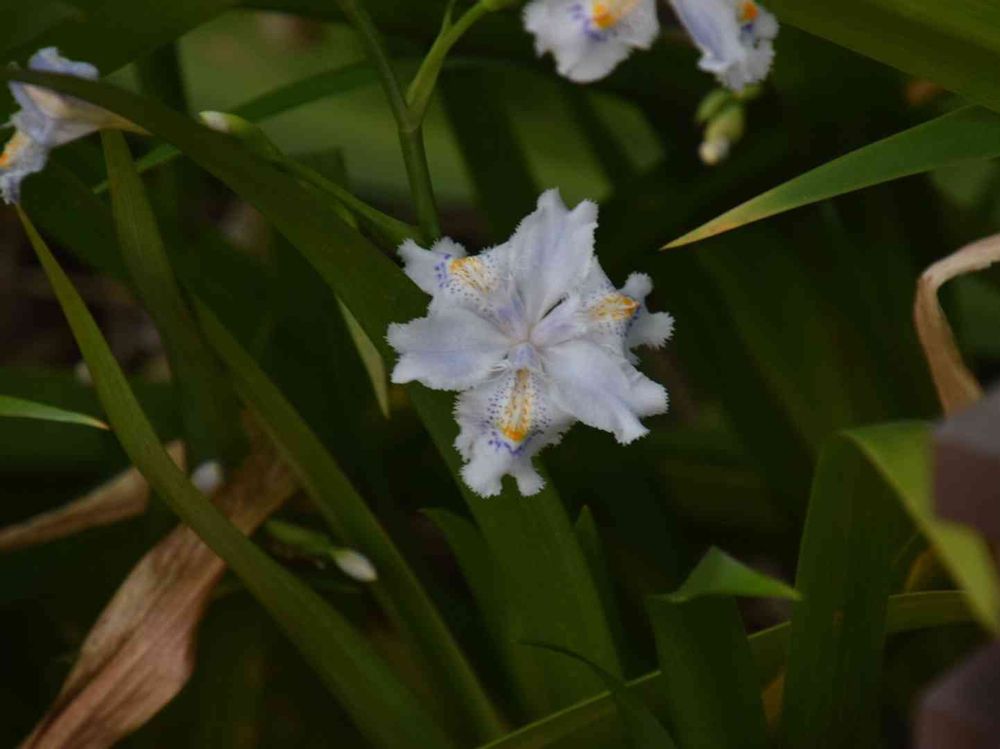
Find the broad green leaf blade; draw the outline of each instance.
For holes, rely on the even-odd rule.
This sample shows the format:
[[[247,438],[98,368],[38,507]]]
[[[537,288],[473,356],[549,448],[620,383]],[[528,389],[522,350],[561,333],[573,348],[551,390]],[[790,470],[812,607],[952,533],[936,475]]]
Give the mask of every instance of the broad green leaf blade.
[[[236,464],[245,449],[238,402],[218,363],[206,344],[184,299],[167,255],[155,217],[123,136],[119,131],[105,131],[102,136],[111,190],[111,202],[123,258],[140,299],[161,334],[181,398],[192,465],[220,459],[228,464]]]
[[[290,240],[355,316],[387,362],[396,358],[384,337],[388,324],[425,315],[427,299],[396,265],[343,222],[328,204],[287,175],[225,136],[206,129],[152,101],[103,84],[64,76],[39,74],[32,71],[2,69],[0,80],[18,79],[42,85],[85,99],[119,114],[172,143],[256,207]],[[453,476],[496,559],[514,614],[518,639],[535,639],[558,643],[582,654],[614,674],[620,670],[611,634],[601,608],[599,596],[565,510],[556,492],[550,486],[527,502],[514,490],[488,502],[468,491],[460,479],[461,459],[453,447],[457,428],[452,412],[453,396],[414,385],[407,388],[411,399]],[[554,655],[540,653],[537,658],[547,673],[548,707],[563,706],[595,692],[600,684],[589,669]]]
[[[680,603],[707,596],[731,596],[765,598],[770,597],[796,600],[802,598],[797,591],[783,582],[748,567],[716,547],[711,547],[681,586],[676,591],[665,596],[670,602]]]
[[[72,19],[78,19],[83,14],[71,4],[60,0],[42,0],[31,4],[19,3],[12,3],[0,10],[0,56],[7,60],[20,47],[31,45],[37,37],[59,24]]]
[[[207,306],[199,305],[199,312],[207,337],[227,365],[241,395],[279,447],[321,513],[334,530],[348,545],[361,551],[375,565],[379,578],[371,587],[384,610],[414,646],[414,654],[428,670],[435,691],[441,693],[462,717],[469,740],[483,741],[500,734],[499,720],[489,699],[445,622],[402,555],[331,455],[293,407]]]
[[[612,694],[606,693],[565,709],[520,729],[488,745],[489,749],[532,749],[539,747],[566,749],[605,749],[619,719]],[[957,591],[933,591],[891,596],[887,605],[887,634],[902,633],[968,622],[973,618],[965,595]],[[790,626],[787,622],[749,636],[749,641],[756,666],[759,682],[762,686],[771,682],[783,667],[787,650]],[[663,676],[659,670],[627,683],[628,691],[640,699],[658,715],[663,711]]]
[[[886,630],[887,600],[894,585],[898,584],[908,542],[913,536],[913,521],[905,509],[906,495],[926,489],[928,464],[924,441],[926,429],[922,424],[902,423],[857,429],[837,436],[825,448],[816,472],[800,553],[796,584],[804,599],[796,605],[792,620],[781,732],[785,747],[833,747],[870,745],[880,732],[879,699],[882,648]],[[877,466],[872,455],[880,455],[885,464]]]
[[[86,11],[73,18],[57,25],[32,43],[38,46],[55,46],[72,59],[84,59],[95,65],[103,72],[112,72],[127,63],[179,38],[188,31],[228,10],[238,7],[238,0],[179,0],[169,3],[140,3],[129,0],[105,0],[101,2],[88,1]]]
[[[864,188],[972,159],[990,159],[1000,155],[1000,115],[979,107],[967,107],[940,117],[857,150],[821,166],[752,199],[666,245],[665,250],[699,241],[778,214]]]
[[[526,649],[516,643],[511,620],[511,606],[505,598],[499,569],[485,542],[483,535],[471,521],[443,509],[428,509],[423,511],[443,534],[475,599],[485,625],[489,632],[496,651],[519,700],[519,706],[524,709],[533,704],[543,704],[547,693],[544,681],[545,675]]]
[[[589,506],[583,506],[575,524],[575,533],[601,598],[605,615],[613,634],[620,653],[626,653],[626,649],[624,629],[619,614],[619,606],[600,531]]]
[[[263,606],[267,609],[371,741],[385,748],[414,745],[445,748],[453,745],[426,714],[415,697],[347,621],[310,588],[279,565],[241,534],[189,481],[163,449],[99,329],[83,301],[23,211],[18,212],[94,378],[96,390],[113,428],[127,453],[161,498],[226,562]]]
[[[669,732],[664,728],[641,700],[630,692],[624,682],[583,657],[564,648],[544,643],[527,643],[522,644],[546,649],[580,661],[590,667],[605,684],[615,703],[629,744],[634,749],[672,749],[676,746]]]
[[[665,701],[669,727],[678,744],[683,747],[712,747],[716,749],[764,749],[768,744],[758,678],[749,644],[735,600],[730,598],[702,598],[682,603],[674,603],[661,596],[647,598],[647,608],[655,637],[661,675],[660,686]]]
[[[14,418],[31,419],[81,425],[106,430],[110,427],[100,420],[87,415],[36,402],[13,397],[0,395],[0,418]]]
[[[474,69],[460,69],[447,72],[439,82],[443,104],[474,185],[479,204],[489,222],[492,239],[502,242],[510,235],[524,217],[534,209],[538,189],[523,149],[514,132],[498,86],[496,74]],[[477,106],[468,106],[471,100],[477,101]]]
[[[799,0],[772,0],[767,6],[783,21],[908,73],[937,83],[1000,112],[1000,94],[992,74],[1000,62],[1000,7],[986,0],[951,0],[945,3],[937,0],[842,0],[837,3],[803,2]]]
[[[966,594],[975,617],[982,626],[994,634],[1000,633],[1000,579],[987,542],[972,528],[938,519],[933,512],[929,426],[919,423],[895,425],[878,430],[857,430],[850,433],[856,448],[891,488],[912,522],[934,548],[939,558],[956,583]]]

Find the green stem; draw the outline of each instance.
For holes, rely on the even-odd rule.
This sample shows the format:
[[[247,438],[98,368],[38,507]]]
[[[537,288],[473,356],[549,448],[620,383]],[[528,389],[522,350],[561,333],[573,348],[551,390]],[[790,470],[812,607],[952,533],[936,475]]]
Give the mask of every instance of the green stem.
[[[427,160],[423,135],[422,124],[417,124],[408,129],[400,127],[399,135],[404,161],[409,179],[419,225],[426,241],[433,241],[441,237],[441,232],[435,196],[433,190],[429,167]]]
[[[449,52],[454,45],[475,22],[495,9],[487,0],[481,0],[469,9],[453,24],[446,23],[421,65],[408,90],[406,100],[412,114],[418,122],[422,122],[428,105],[444,62]]]
[[[418,229],[383,213],[354,196],[351,192],[336,182],[325,177],[314,170],[298,162],[287,158],[276,162],[283,168],[306,183],[313,186],[332,197],[370,229],[386,240],[393,249],[406,240],[418,238]]]
[[[440,227],[434,193],[422,137],[421,120],[416,118],[407,104],[398,78],[393,68],[382,38],[369,15],[357,0],[337,0],[342,11],[359,31],[367,52],[378,73],[398,128],[401,147],[417,216],[425,242],[432,241],[440,236]]]

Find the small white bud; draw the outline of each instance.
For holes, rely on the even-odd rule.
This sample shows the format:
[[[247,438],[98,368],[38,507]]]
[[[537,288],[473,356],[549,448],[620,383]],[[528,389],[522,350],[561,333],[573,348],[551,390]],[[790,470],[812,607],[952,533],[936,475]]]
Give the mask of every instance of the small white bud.
[[[207,461],[197,467],[191,476],[191,481],[198,490],[204,494],[210,496],[214,494],[224,482],[224,474],[223,469],[220,463],[216,461]]]
[[[270,160],[279,160],[284,156],[279,148],[273,143],[259,126],[243,118],[233,114],[215,111],[204,111],[199,113],[198,117],[208,128],[233,137],[239,140],[252,151]]]
[[[216,111],[204,111],[199,114],[199,119],[208,127],[219,132],[226,134],[233,134],[232,129],[230,116],[224,113]]]
[[[74,366],[73,373],[78,382],[88,387],[93,386],[93,380],[91,372],[85,361],[81,360]]]
[[[349,577],[357,581],[365,583],[373,583],[379,578],[374,566],[368,558],[356,550],[345,548],[338,548],[331,551],[332,558],[342,572]]]
[[[726,138],[715,138],[717,139],[707,140],[702,143],[699,148],[699,156],[704,164],[710,166],[715,166],[722,162],[729,154],[731,147],[731,142]]]

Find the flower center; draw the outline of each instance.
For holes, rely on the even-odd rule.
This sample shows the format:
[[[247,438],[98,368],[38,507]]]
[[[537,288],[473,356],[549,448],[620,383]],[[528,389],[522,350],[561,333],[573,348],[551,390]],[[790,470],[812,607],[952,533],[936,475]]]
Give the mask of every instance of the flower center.
[[[750,24],[757,20],[760,13],[759,6],[752,0],[742,0],[738,6],[738,17],[740,24]]]
[[[0,168],[6,168],[10,166],[11,162],[16,160],[22,149],[28,145],[30,141],[28,137],[20,131],[16,131],[5,147],[0,158]]]

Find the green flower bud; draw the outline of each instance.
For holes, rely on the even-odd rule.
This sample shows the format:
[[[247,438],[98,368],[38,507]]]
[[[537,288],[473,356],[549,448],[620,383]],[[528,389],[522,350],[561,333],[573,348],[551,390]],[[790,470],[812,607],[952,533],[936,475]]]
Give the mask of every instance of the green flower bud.
[[[733,145],[737,143],[743,136],[745,132],[745,109],[742,103],[736,101],[732,101],[714,115],[706,127],[704,140],[699,149],[699,155],[703,162],[711,166],[717,165],[727,157]]]
[[[707,123],[719,114],[721,110],[733,101],[733,94],[728,89],[722,88],[717,88],[704,97],[696,112],[695,121],[701,124]]]

